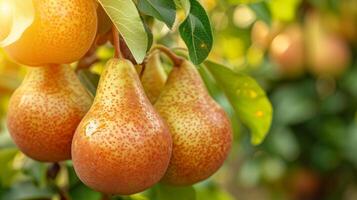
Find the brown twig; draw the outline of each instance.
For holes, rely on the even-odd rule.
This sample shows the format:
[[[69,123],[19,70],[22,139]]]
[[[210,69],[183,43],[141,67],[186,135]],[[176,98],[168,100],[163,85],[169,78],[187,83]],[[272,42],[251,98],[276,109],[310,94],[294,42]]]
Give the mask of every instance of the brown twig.
[[[59,163],[56,162],[54,163],[50,166],[49,166],[47,170],[46,175],[49,180],[53,180],[56,179],[57,176],[60,171],[60,167],[61,168],[59,164]]]
[[[120,38],[119,33],[115,25],[114,24],[112,29],[113,37],[113,43],[115,51],[114,59],[115,58],[122,58],[120,46]]]
[[[54,184],[56,183],[54,182],[58,175],[61,169],[61,167],[59,163],[56,162],[54,163],[48,167],[46,174],[48,180],[50,180],[53,185],[57,188],[59,196],[60,196],[60,200],[69,200],[70,198],[66,192],[65,191],[65,190]]]
[[[142,67],[141,71],[139,75],[140,79],[143,77],[146,67],[146,62],[144,62],[143,64],[142,62]]]
[[[184,60],[185,59],[177,55],[172,51],[168,48],[162,45],[157,45],[152,48],[152,51],[157,50],[159,50],[166,55],[171,59],[175,67],[179,67],[183,62]]]

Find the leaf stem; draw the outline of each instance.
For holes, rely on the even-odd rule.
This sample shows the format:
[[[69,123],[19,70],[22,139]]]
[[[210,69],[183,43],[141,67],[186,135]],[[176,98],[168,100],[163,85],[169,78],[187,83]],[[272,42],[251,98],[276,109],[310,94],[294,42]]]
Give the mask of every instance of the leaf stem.
[[[184,60],[185,59],[177,55],[170,49],[162,45],[155,45],[152,49],[152,51],[157,50],[159,50],[170,58],[174,64],[175,67],[180,67],[183,62]]]
[[[120,46],[120,40],[119,33],[115,25],[114,24],[112,28],[113,38],[113,43],[115,52],[114,57],[115,58],[122,58]]]

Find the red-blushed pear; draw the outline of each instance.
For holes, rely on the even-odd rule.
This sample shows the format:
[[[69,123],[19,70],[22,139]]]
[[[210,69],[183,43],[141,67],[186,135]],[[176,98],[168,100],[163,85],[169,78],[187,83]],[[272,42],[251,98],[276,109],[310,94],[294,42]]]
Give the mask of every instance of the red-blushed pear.
[[[51,162],[56,162],[66,160],[71,158],[71,150],[72,138],[79,123],[91,106],[93,98],[82,85],[72,69],[68,66],[55,65],[51,66],[30,69],[23,82],[11,97],[8,110],[7,123],[9,131],[14,141],[23,153],[36,160]]]
[[[114,194],[127,195],[140,192],[150,187],[159,181],[163,176],[168,166],[170,160],[172,148],[172,140],[167,127],[146,96],[134,66],[129,60],[119,59],[111,59],[107,64],[101,76],[96,96],[93,105],[78,127],[73,140],[72,147],[72,158],[75,170],[81,180],[90,187],[98,191],[108,194]]]
[[[188,61],[183,61],[179,66],[175,66],[170,74],[166,84],[163,90],[155,104],[157,110],[168,125],[173,139],[173,148],[172,157],[167,171],[162,182],[172,185],[190,185],[208,178],[220,168],[227,156],[231,147],[232,139],[232,132],[230,120],[225,112],[210,96],[197,70],[193,64]]]

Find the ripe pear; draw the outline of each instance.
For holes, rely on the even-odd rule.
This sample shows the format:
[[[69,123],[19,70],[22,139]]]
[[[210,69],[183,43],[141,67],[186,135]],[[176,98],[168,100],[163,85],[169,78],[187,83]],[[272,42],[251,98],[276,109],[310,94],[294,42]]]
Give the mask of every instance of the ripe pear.
[[[78,127],[73,140],[72,147],[72,157],[75,170],[81,180],[90,187],[98,191],[108,194],[114,194],[127,195],[143,191],[159,181],[164,174],[168,166],[171,155],[172,147],[172,140],[168,128],[149,101],[145,94],[134,66],[129,60],[121,59],[111,59],[107,64],[103,72],[98,86],[97,93],[93,105]]]
[[[66,160],[71,158],[71,145],[73,136],[77,127],[81,120],[89,109],[93,98],[82,85],[72,69],[68,66],[53,65],[39,68],[31,68],[19,88],[15,91],[10,100],[7,121],[9,131],[14,141],[21,151],[30,157],[38,161],[55,162]]]
[[[166,85],[155,104],[156,109],[169,126],[173,141],[173,148],[172,157],[167,171],[162,182],[172,185],[190,185],[206,179],[214,173],[220,168],[227,156],[231,147],[232,139],[232,130],[230,120],[225,112],[210,96],[197,70],[193,64],[188,61],[184,61],[181,65],[174,68],[168,78]]]
[[[160,59],[160,55],[158,51],[154,51],[148,58],[143,75],[141,78],[141,81],[145,92],[150,101],[153,103],[156,101],[162,90],[165,85],[167,79],[167,75],[163,67]]]

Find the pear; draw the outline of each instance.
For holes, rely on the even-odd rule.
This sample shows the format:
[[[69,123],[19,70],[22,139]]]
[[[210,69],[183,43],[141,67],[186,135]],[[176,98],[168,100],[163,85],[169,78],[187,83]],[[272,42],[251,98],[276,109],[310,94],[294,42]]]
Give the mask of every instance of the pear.
[[[93,98],[81,84],[73,70],[68,66],[53,65],[45,67],[31,68],[19,88],[15,91],[10,100],[7,121],[9,131],[14,141],[23,153],[32,158],[39,161],[56,162],[66,160],[71,158],[71,145],[73,136],[79,123],[91,106]]]
[[[207,178],[216,172],[223,163],[227,156],[231,147],[232,139],[232,130],[230,120],[224,111],[210,96],[195,66],[190,61],[183,61],[180,66],[176,66],[170,74],[164,88],[155,104],[155,108],[166,122],[172,135],[173,145],[172,157],[167,172],[161,181],[167,184],[181,186],[194,184]]]
[[[85,184],[94,189],[103,193],[112,194],[128,195],[143,191],[159,181],[164,174],[168,166],[171,155],[172,147],[172,140],[168,128],[149,101],[145,94],[134,66],[129,60],[121,59],[111,59],[107,64],[103,72],[98,86],[97,93],[93,105],[78,127],[73,140],[72,147],[72,157],[75,170],[79,177]]]
[[[154,51],[147,59],[146,66],[145,64],[145,69],[141,78],[141,81],[145,92],[151,102],[153,103],[156,101],[162,90],[165,85],[167,79],[167,75],[161,63],[159,51]]]

